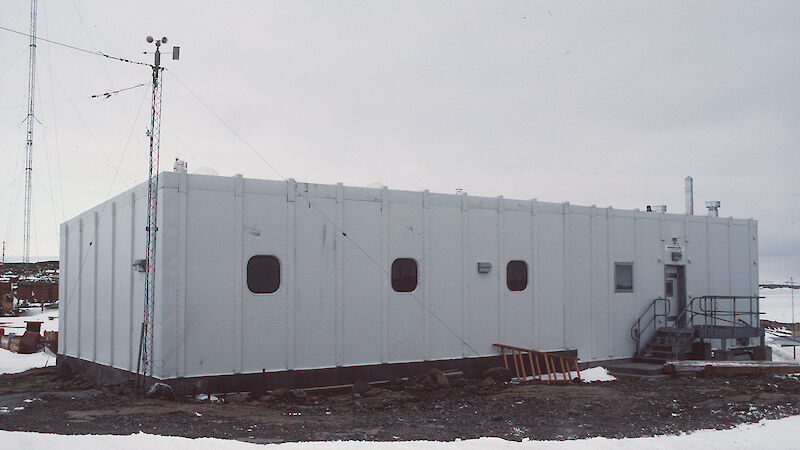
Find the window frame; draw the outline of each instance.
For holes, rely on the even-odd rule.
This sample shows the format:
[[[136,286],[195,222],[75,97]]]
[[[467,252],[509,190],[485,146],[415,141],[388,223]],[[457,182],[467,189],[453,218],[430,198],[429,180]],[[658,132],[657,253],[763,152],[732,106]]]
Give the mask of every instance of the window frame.
[[[634,292],[635,286],[635,276],[634,278],[635,271],[633,262],[614,262],[614,291],[618,293],[630,293]],[[619,276],[618,269],[621,267],[630,267],[630,288],[619,288]]]
[[[506,285],[509,291],[514,292],[523,292],[528,288],[529,284],[529,266],[526,260],[509,260],[506,266]],[[510,272],[510,268],[513,263],[522,263],[524,266],[524,286],[520,289],[513,289],[510,283],[511,281],[509,277]]]
[[[408,257],[401,257],[399,258],[395,258],[392,262],[390,270],[390,281],[391,287],[394,292],[401,293],[410,293],[415,292],[419,285],[419,265],[416,259]],[[414,285],[412,289],[408,290],[398,290],[396,285],[395,276],[395,264],[401,261],[409,261],[413,262],[414,266]],[[397,281],[397,283],[401,283],[402,278]]]
[[[260,254],[251,256],[248,260],[245,270],[245,279],[248,291],[255,295],[273,295],[280,291],[282,283],[282,265],[280,260],[276,255]],[[253,261],[257,259],[265,258],[269,258],[275,261],[277,265],[277,287],[271,291],[254,291],[252,288],[250,274],[250,266]]]

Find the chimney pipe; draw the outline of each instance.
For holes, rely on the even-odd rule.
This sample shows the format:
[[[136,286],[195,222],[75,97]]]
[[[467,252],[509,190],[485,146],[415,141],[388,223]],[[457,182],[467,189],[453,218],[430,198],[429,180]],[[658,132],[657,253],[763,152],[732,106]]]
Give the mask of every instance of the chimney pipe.
[[[687,176],[685,179],[685,215],[694,215],[693,206],[693,180],[691,176]]]

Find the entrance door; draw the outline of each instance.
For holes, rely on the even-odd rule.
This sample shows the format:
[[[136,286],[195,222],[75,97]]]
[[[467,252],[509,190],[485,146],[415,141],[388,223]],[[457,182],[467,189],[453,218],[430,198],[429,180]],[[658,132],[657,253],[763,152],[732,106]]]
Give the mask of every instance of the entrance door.
[[[686,296],[685,285],[684,266],[670,265],[665,265],[665,296],[668,300],[670,304],[670,315],[674,320],[677,319],[686,307]],[[679,327],[684,323],[678,323]]]

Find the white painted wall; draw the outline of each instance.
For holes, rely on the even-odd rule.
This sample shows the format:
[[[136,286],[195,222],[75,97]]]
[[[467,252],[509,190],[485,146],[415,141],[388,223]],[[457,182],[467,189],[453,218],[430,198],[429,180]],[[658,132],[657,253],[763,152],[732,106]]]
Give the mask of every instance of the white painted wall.
[[[160,192],[155,375],[162,378],[301,369],[494,355],[494,341],[542,350],[576,348],[582,361],[632,357],[631,325],[655,297],[664,295],[664,263],[672,264],[665,247],[674,237],[683,249],[688,295],[757,295],[757,230],[755,221],[641,212],[530,201],[388,190],[173,173],[163,173]],[[144,184],[61,225],[61,353],[128,370],[135,370],[142,311],[144,273],[135,272],[130,264],[144,255],[146,193]],[[253,294],[246,287],[246,265],[251,256],[274,255],[281,262],[281,286],[274,294]],[[392,291],[389,269],[395,258],[414,258],[418,264],[418,287],[412,294]],[[510,260],[526,260],[530,278],[526,290],[512,293],[506,286],[506,266]],[[614,262],[634,262],[634,293],[614,292]],[[491,273],[477,273],[477,262],[492,263]]]

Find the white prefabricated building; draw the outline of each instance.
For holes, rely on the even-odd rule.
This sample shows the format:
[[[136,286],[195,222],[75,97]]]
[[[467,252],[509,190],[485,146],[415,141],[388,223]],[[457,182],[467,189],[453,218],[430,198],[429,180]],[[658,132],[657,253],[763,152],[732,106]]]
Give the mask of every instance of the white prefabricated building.
[[[680,268],[685,299],[702,295],[758,295],[757,224],[754,220],[628,210],[526,200],[318,184],[203,175],[175,171],[160,174],[155,297],[153,377],[163,380],[206,380],[220,376],[280,374],[297,378],[319,370],[339,383],[355,376],[357,367],[406,367],[408,363],[458,361],[497,356],[496,342],[540,350],[574,349],[583,362],[631,358],[635,350],[630,328],[655,297],[676,296],[665,287],[665,273]],[[144,183],[101,204],[60,225],[60,315],[59,358],[122,374],[136,372],[146,276],[134,262],[145,258],[147,187]]]

